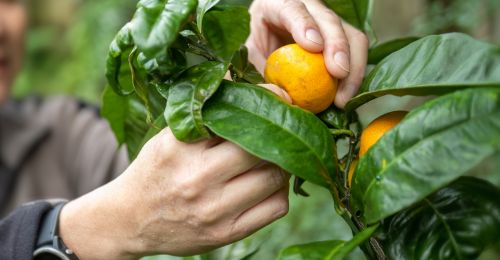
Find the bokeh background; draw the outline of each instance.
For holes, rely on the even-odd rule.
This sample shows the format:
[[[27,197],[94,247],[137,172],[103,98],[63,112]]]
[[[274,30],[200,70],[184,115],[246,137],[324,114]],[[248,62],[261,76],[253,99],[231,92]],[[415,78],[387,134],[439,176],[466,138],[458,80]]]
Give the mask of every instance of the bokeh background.
[[[27,53],[24,63],[24,69],[16,81],[14,94],[18,99],[28,95],[73,95],[87,102],[99,105],[101,92],[105,86],[104,67],[108,45],[119,28],[131,18],[136,4],[136,0],[46,0],[42,1],[28,0],[27,4],[30,15],[30,25],[26,47]],[[500,0],[375,0],[373,17],[374,29],[381,42],[399,37],[458,31],[467,33],[478,39],[500,44]],[[200,259],[236,259],[259,247],[260,249],[254,259],[273,259],[281,248],[292,244],[331,239],[349,239],[351,235],[349,229],[334,212],[329,194],[313,186],[306,185],[305,189],[312,195],[308,199],[292,195],[289,215],[240,243],[222,249]],[[387,97],[361,108],[364,122],[368,122],[375,117],[387,111],[403,107],[410,107],[421,102],[421,99]],[[493,157],[472,172],[480,175],[482,167],[493,167],[500,170],[500,162]],[[500,250],[493,248],[483,254],[480,259],[500,259]],[[500,186],[500,176],[482,176]],[[359,250],[350,255],[350,259],[364,259]],[[226,1],[248,5],[252,1],[244,0]],[[171,259],[165,256],[152,259]]]

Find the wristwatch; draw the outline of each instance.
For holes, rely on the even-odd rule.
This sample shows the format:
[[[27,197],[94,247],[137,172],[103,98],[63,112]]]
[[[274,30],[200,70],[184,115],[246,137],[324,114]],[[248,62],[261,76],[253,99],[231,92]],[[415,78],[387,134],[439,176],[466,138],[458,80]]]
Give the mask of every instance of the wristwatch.
[[[60,201],[55,203],[53,208],[43,216],[42,223],[40,228],[36,245],[35,250],[32,257],[36,260],[51,260],[55,259],[66,260],[78,260],[78,258],[73,251],[68,248],[67,247],[59,235],[58,227],[59,215],[63,207],[66,203],[66,201]]]

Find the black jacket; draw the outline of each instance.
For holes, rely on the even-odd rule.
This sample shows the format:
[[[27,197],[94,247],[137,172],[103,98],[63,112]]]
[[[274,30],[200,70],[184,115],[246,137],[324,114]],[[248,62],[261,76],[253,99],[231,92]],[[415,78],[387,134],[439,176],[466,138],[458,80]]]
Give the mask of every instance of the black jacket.
[[[43,201],[36,202],[30,203],[21,206],[5,218],[0,221],[0,259],[17,259],[21,260],[28,259],[32,259],[39,227],[44,214],[53,207],[50,203]]]

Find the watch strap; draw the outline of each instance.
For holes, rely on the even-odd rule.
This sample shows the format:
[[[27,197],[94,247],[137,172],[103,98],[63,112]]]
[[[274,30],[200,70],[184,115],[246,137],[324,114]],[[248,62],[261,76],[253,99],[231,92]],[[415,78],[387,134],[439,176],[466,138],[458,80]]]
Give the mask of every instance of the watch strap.
[[[46,259],[40,256],[51,255],[63,260],[78,260],[78,258],[73,251],[68,248],[64,243],[59,234],[58,230],[59,216],[62,209],[66,203],[66,201],[54,203],[54,207],[50,211],[46,213],[42,220],[36,245],[36,249],[33,254],[34,258],[41,257],[42,259]]]

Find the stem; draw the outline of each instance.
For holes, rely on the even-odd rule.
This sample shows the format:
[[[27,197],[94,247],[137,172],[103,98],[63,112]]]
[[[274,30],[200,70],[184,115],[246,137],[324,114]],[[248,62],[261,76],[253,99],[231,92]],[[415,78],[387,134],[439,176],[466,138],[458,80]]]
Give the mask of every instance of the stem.
[[[344,136],[348,136],[352,137],[354,136],[354,132],[348,129],[329,129],[331,134],[335,137]]]

